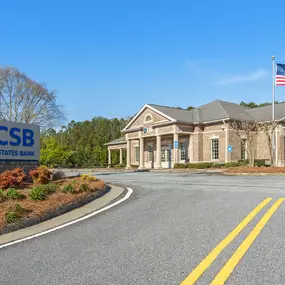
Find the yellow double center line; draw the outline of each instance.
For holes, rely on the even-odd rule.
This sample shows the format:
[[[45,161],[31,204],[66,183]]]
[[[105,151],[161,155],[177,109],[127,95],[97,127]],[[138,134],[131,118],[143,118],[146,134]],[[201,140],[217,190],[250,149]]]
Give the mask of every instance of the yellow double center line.
[[[240,260],[257,237],[271,217],[281,204],[285,198],[279,198],[272,206],[264,215],[255,227],[223,267],[213,280],[210,285],[220,285],[224,284]],[[191,273],[180,285],[190,285],[195,283],[213,262],[218,256],[251,221],[273,198],[267,198],[256,207],[232,232],[213,249],[210,253]]]

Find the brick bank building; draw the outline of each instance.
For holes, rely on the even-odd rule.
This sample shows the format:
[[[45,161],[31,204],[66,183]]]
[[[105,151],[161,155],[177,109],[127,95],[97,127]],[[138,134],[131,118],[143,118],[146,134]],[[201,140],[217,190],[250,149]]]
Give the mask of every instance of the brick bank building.
[[[130,168],[135,165],[141,169],[148,168],[172,168],[177,163],[216,162],[221,163],[246,159],[247,155],[246,149],[247,145],[246,139],[240,138],[233,129],[229,126],[229,121],[244,121],[267,122],[271,121],[272,111],[272,105],[251,109],[245,107],[234,103],[217,100],[212,102],[191,110],[187,110],[151,104],[147,104],[139,111],[122,131],[123,137],[107,143],[109,156],[109,165],[111,165],[111,151],[120,150],[120,163],[123,163],[123,151],[126,151],[126,167]],[[284,166],[284,141],[285,133],[284,131],[285,103],[275,104],[275,119],[280,122],[276,130],[277,140],[276,147],[278,155],[278,166]],[[259,133],[256,138],[256,159],[270,159],[270,151],[267,134]],[[230,145],[232,148],[232,152],[227,151]]]

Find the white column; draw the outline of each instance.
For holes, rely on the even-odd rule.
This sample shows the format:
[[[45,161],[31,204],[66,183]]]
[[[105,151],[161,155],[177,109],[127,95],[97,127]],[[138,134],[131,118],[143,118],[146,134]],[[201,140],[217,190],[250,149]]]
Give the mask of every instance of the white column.
[[[156,167],[157,169],[162,168],[161,163],[161,135],[157,135],[156,138]]]
[[[126,160],[127,158],[127,163],[126,167],[127,169],[131,169],[131,140],[127,140],[127,155]]]
[[[124,163],[123,162],[122,149],[120,147],[120,164]]]
[[[108,167],[111,167],[111,151],[112,150],[108,149]]]
[[[141,169],[145,168],[144,165],[144,139],[142,138],[140,138],[140,145],[139,143],[140,151],[140,158],[139,165],[139,169]]]
[[[178,143],[178,133],[174,133],[174,137],[173,135],[174,139],[173,143],[174,155],[174,164],[178,163],[179,161],[179,154],[178,149],[179,151],[178,146],[176,149],[174,146],[176,140]]]

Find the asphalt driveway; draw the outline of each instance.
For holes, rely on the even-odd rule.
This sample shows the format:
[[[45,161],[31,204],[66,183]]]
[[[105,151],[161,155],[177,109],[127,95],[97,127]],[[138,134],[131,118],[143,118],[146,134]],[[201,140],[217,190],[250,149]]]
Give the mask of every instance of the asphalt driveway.
[[[241,231],[217,257],[194,284],[210,284],[240,245],[246,238],[270,207],[280,198],[285,197],[285,177],[230,177],[214,175],[166,173],[144,173],[129,173],[97,174],[97,176],[108,182],[133,188],[134,192],[130,199],[106,212],[74,225],[38,238],[9,247],[0,250],[0,284],[85,284],[180,284],[213,249],[257,206],[269,197],[273,198]],[[285,276],[285,202],[278,208],[239,261],[227,280],[225,284],[284,284]]]

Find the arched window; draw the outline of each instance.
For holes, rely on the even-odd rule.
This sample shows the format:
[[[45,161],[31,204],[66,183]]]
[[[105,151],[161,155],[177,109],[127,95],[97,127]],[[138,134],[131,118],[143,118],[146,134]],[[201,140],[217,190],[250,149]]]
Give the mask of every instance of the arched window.
[[[153,122],[151,121],[153,120],[151,115],[149,114],[148,113],[145,117],[144,121],[147,123],[149,122]]]

